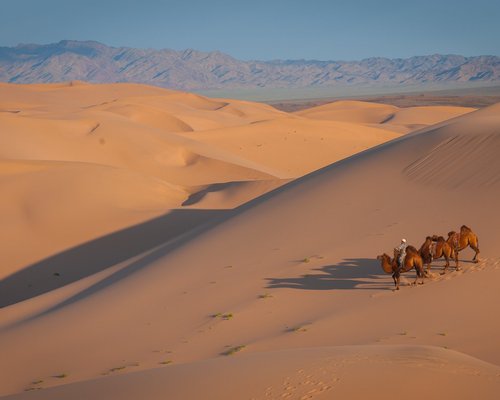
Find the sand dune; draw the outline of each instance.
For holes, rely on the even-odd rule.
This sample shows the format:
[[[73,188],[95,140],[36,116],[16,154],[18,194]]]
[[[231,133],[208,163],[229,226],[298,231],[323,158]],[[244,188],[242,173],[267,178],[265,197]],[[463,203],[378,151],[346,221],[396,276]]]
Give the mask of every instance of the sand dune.
[[[8,367],[2,376],[1,395],[31,390],[14,398],[113,397],[164,397],[166,393],[182,398],[241,398],[362,397],[386,398],[400,392],[411,398],[470,398],[471,394],[493,399],[499,391],[500,324],[494,316],[499,299],[500,268],[497,202],[500,192],[500,163],[494,158],[500,151],[500,104],[393,139],[318,170],[329,152],[341,159],[334,145],[357,152],[356,136],[366,148],[391,138],[389,131],[366,126],[366,122],[380,125],[380,110],[366,117],[356,130],[354,122],[319,121],[315,132],[313,117],[280,114],[269,120],[200,131],[183,115],[167,111],[196,130],[187,132],[159,132],[150,126],[149,152],[155,150],[167,133],[168,143],[184,143],[188,151],[247,170],[233,175],[224,170],[226,181],[196,183],[194,177],[187,187],[166,180],[144,160],[119,159],[122,166],[108,164],[109,169],[142,171],[135,181],[127,174],[123,186],[131,180],[141,193],[124,206],[150,212],[156,205],[179,201],[187,205],[175,211],[200,214],[220,202],[234,205],[243,199],[245,193],[260,194],[290,178],[315,168],[309,159],[317,157],[317,169],[230,211],[224,211],[178,237],[163,235],[160,216],[136,231],[97,238],[91,246],[83,244],[60,256],[5,278],[1,284],[16,291],[3,292],[0,319],[0,350]],[[480,236],[481,262],[472,265],[470,249],[460,254],[462,269],[440,276],[441,260],[434,263],[433,273],[423,286],[393,292],[391,277],[383,273],[375,257],[382,252],[390,252],[403,236],[418,248],[427,234],[443,234],[466,223]],[[235,112],[225,106],[201,111],[229,114],[216,123],[227,123],[232,118],[253,118],[273,110],[246,105]],[[70,267],[71,257],[96,260],[94,246],[100,246],[111,260],[89,274],[81,274],[85,266]],[[7,177],[48,173],[52,169],[25,161],[3,167]],[[302,164],[285,156],[299,157],[301,140],[306,159]],[[135,245],[140,238],[141,246],[119,258],[115,254]],[[56,262],[61,266],[57,277],[47,267]],[[12,143],[8,150],[19,154],[26,149]],[[282,144],[288,132],[293,139],[291,146]],[[158,202],[155,187],[166,197]],[[321,137],[329,143],[322,154]],[[142,176],[156,176],[155,185]],[[101,195],[117,201],[102,188]],[[68,285],[53,283],[63,277]],[[113,115],[120,120],[131,115]],[[413,277],[406,273],[405,284]]]
[[[345,100],[331,103],[296,112],[296,114],[308,118],[329,120],[349,122],[360,123],[365,123],[380,124],[392,117],[393,114],[399,110],[398,107],[382,104],[357,101]]]
[[[341,347],[292,350],[246,355],[236,358],[214,359],[189,365],[176,365],[54,388],[5,398],[10,399],[63,399],[75,396],[98,399],[112,398],[133,399],[140,397],[151,399],[163,399],[167,393],[172,398],[192,399],[199,398],[202,392],[205,399],[238,398],[264,399],[296,398],[329,398],[348,399],[364,397],[369,393],[372,399],[386,399],[389,393],[405,393],[405,397],[410,399],[433,398],[467,399],[478,395],[483,399],[493,399],[500,388],[498,367],[453,351],[433,347],[405,346],[346,346]],[[196,385],[178,383],[187,381],[196,382]],[[402,373],[408,377],[399,378]],[[439,385],[429,384],[438,381]],[[419,382],[414,382],[417,375]]]
[[[349,123],[311,120],[302,118],[289,117],[258,122],[241,126],[201,132],[185,133],[183,135],[239,155],[258,164],[270,166],[280,172],[279,176],[283,178],[291,178],[300,176],[318,169],[319,165],[328,165],[329,161],[338,160],[398,136],[399,134],[386,130]]]
[[[39,161],[0,161],[0,175],[2,190],[0,205],[2,224],[0,239],[1,243],[13,243],[3,250],[0,277],[3,278],[49,254],[83,243],[92,238],[108,234],[125,226],[133,225],[167,212],[188,198],[188,194],[181,188],[152,177],[139,174],[132,171],[93,164],[85,164],[73,162]],[[19,250],[29,244],[28,253]]]
[[[210,99],[197,95],[132,84],[90,85],[79,81],[66,84],[30,85],[1,85],[2,97],[0,104],[0,159],[9,161],[2,162],[3,189],[10,194],[2,200],[0,215],[6,222],[1,238],[12,244],[0,255],[1,267],[0,276],[6,276],[22,267],[82,243],[166,213],[170,210],[181,207],[187,201],[190,207],[225,209],[235,207],[278,186],[287,179],[294,178],[363,149],[397,136],[389,132],[373,130],[356,131],[356,126],[344,127],[317,121],[302,122],[301,135],[294,135],[288,144],[283,143],[282,136],[293,128],[296,118],[264,104],[233,100]],[[8,177],[15,165],[18,170],[43,167],[46,171]],[[16,244],[28,240],[35,243],[29,253],[20,253]],[[261,149],[252,145],[252,141],[266,138],[266,146]],[[119,189],[113,181],[118,173],[123,178]],[[14,189],[14,185],[21,185],[21,179],[25,189]],[[228,137],[216,138],[218,130]],[[92,181],[94,175],[100,176],[93,186]],[[288,159],[294,159],[293,166],[289,166]],[[181,134],[191,132],[191,136]]]
[[[473,111],[476,109],[467,107],[435,106],[411,107],[403,108],[384,104],[356,101],[345,100],[331,103],[296,112],[295,114],[308,118],[333,121],[340,121],[366,124],[402,133],[432,125],[453,118]]]

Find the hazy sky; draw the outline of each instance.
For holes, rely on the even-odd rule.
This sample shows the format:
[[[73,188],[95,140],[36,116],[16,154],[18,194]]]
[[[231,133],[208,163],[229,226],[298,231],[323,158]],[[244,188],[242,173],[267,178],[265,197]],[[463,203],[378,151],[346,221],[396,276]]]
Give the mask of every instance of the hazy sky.
[[[437,53],[471,55],[500,55],[500,0],[307,0],[164,0],[0,0],[0,46],[12,46],[22,43],[53,43],[64,39],[95,40],[108,45],[147,48],[169,48],[179,50],[189,48],[206,51],[219,50],[240,59],[287,59],[356,60],[372,56],[399,57]]]

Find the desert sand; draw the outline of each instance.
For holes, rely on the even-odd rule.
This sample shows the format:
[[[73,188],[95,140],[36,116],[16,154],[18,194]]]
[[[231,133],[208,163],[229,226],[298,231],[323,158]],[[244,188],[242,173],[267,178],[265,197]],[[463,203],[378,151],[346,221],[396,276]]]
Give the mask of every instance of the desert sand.
[[[500,391],[500,321],[495,316],[500,297],[500,247],[498,203],[500,192],[500,103],[477,111],[458,107],[422,107],[408,108],[344,101],[294,113],[281,112],[262,104],[200,96],[138,85],[92,85],[76,82],[57,85],[0,85],[0,171],[2,234],[0,334],[1,367],[0,394],[9,399],[118,398],[292,399],[323,398],[384,398],[402,395],[408,398],[497,398]],[[480,263],[470,263],[473,253],[469,248],[460,253],[461,270],[439,275],[445,262],[437,260],[423,286],[410,286],[414,272],[405,273],[401,290],[393,291],[392,278],[384,274],[375,256],[391,252],[402,236],[418,248],[426,235],[457,230],[463,224],[470,225],[480,238]]]

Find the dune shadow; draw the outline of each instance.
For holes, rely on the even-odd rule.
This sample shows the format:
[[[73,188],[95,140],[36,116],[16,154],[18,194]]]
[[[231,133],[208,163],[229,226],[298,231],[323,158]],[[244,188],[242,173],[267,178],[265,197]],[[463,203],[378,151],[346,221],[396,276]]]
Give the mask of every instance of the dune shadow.
[[[299,277],[283,278],[268,278],[269,283],[266,288],[287,288],[309,290],[328,290],[359,289],[363,290],[372,289],[392,289],[392,282],[387,281],[387,276],[381,270],[379,261],[375,259],[363,258],[349,258],[337,264],[324,266],[314,269],[317,273],[303,275]]]
[[[234,182],[217,183],[209,185],[207,188],[198,191],[190,195],[182,204],[182,206],[186,206],[193,205],[201,201],[207,194],[224,190],[229,187],[237,185],[242,182],[236,181],[232,181]]]
[[[0,281],[0,308],[37,296],[89,276],[147,251],[168,243],[197,228],[204,226],[209,226],[211,222],[221,221],[231,214],[231,210],[217,210],[175,209],[164,215],[145,222],[115,232],[98,238],[69,249],[30,265]]]

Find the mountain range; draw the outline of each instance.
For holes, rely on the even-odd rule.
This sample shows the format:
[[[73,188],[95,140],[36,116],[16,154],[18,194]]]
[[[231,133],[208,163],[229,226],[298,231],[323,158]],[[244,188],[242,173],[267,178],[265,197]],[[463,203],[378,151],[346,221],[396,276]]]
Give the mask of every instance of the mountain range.
[[[491,82],[500,81],[500,56],[480,56],[470,57],[438,54],[405,58],[369,58],[358,61],[281,60],[265,61],[241,61],[219,51],[203,52],[190,49],[184,51],[129,48],[125,47],[111,47],[95,41],[77,41],[65,40],[57,43],[44,45],[32,44],[22,44],[15,47],[0,47],[0,81],[15,83],[42,83],[79,80],[97,83],[112,82],[136,82],[184,90],[231,89],[267,87],[272,88],[332,87],[337,85],[376,84],[404,85],[442,83]]]

